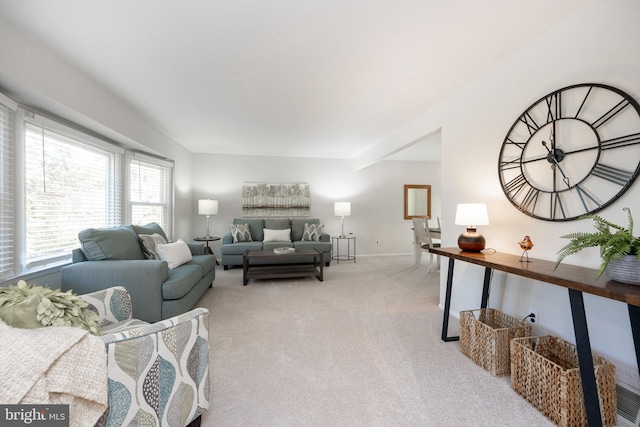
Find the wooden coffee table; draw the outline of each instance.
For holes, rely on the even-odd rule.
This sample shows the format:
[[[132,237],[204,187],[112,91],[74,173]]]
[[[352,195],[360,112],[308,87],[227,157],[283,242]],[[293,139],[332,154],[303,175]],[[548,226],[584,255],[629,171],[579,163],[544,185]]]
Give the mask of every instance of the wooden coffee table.
[[[311,277],[315,276],[319,281],[323,281],[323,270],[322,253],[316,250],[308,250],[298,249],[294,252],[285,254],[277,254],[270,250],[249,250],[244,253],[243,258],[243,285],[246,286],[249,279],[265,279],[282,278],[305,277]],[[295,259],[306,258],[311,261],[295,263]],[[256,264],[257,259],[261,262]]]

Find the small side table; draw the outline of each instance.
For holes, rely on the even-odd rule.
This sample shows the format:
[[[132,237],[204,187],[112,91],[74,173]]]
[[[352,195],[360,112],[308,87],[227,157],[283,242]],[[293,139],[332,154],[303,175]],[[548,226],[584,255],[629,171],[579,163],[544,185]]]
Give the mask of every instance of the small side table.
[[[352,260],[355,264],[356,260],[356,236],[352,234],[341,236],[339,235],[331,236],[332,242],[332,248],[333,254],[332,259],[337,260],[337,264],[341,261]],[[347,253],[340,256],[340,241],[346,240],[347,244]]]
[[[209,254],[213,255],[213,251],[212,250],[209,246],[209,242],[221,240],[221,237],[218,237],[211,236],[207,237],[197,237],[193,239],[194,241],[201,242],[206,242],[205,254]],[[216,265],[218,265],[218,262],[216,257]]]

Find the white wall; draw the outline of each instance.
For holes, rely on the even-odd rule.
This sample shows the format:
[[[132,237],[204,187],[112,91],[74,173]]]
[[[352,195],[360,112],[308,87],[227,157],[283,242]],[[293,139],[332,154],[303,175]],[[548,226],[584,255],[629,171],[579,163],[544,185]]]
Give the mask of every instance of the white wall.
[[[345,233],[352,232],[357,236],[357,250],[359,255],[372,254],[413,253],[411,221],[404,219],[404,184],[428,184],[432,186],[432,218],[439,216],[441,211],[440,190],[440,163],[397,161],[385,161],[358,171],[353,170],[353,162],[348,160],[215,155],[195,154],[193,162],[193,183],[194,187],[192,217],[195,235],[205,235],[206,221],[204,217],[197,215],[197,200],[201,198],[219,199],[219,214],[211,218],[211,234],[219,236],[224,235],[233,219],[242,217],[242,204],[241,191],[243,182],[309,182],[312,197],[310,217],[317,217],[324,223],[326,232],[337,235],[340,231],[340,218],[334,216],[333,205],[335,201],[348,201],[352,203],[351,216],[345,218]],[[215,254],[220,257],[219,242],[213,245]]]
[[[192,211],[191,200],[191,153],[161,131],[142,114],[84,74],[56,56],[54,52],[44,47],[0,18],[0,90],[22,104],[39,108],[99,133],[126,147],[141,150],[175,160],[175,220],[174,237],[188,239],[192,235],[190,216]]]
[[[587,221],[556,223],[537,220],[520,213],[508,202],[501,189],[498,178],[498,157],[501,145],[512,123],[530,104],[551,91],[577,83],[594,82],[607,84],[620,88],[640,101],[640,44],[640,27],[636,24],[640,13],[640,2],[630,0],[612,2],[592,1],[575,14],[535,39],[481,77],[439,105],[396,133],[408,141],[437,127],[442,126],[442,213],[445,218],[454,216],[457,202],[487,202],[491,225],[480,229],[487,239],[487,246],[499,251],[521,255],[517,243],[525,235],[530,235],[535,245],[529,256],[555,261],[557,251],[567,242],[558,236],[574,231],[587,231],[593,226]],[[541,327],[575,343],[573,331],[567,289],[497,273],[493,277],[490,305],[515,316],[524,316],[530,308],[538,309]],[[626,306],[622,303],[585,295],[585,304],[593,349],[609,358],[618,366],[618,373],[628,381],[639,386],[636,363]],[[484,268],[457,262],[452,303],[452,311],[478,308]],[[636,222],[640,219],[640,181],[636,183],[622,198],[599,213],[615,222],[627,223],[622,207],[629,206],[635,214]],[[565,262],[595,268],[601,263],[596,249],[569,257]],[[456,246],[457,237],[464,229],[444,220],[443,229],[443,246]],[[441,277],[441,301],[446,278],[444,273]],[[390,138],[389,146],[398,143]]]

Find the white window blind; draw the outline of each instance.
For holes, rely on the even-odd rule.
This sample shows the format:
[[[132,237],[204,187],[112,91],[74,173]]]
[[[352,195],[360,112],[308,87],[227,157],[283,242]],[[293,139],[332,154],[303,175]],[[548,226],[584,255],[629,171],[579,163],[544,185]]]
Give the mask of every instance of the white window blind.
[[[167,235],[171,236],[172,179],[173,163],[137,153],[130,153],[129,162],[129,202],[131,223],[142,225],[155,222],[161,226]]]
[[[15,112],[16,108],[14,103],[0,94],[0,165],[1,169],[0,178],[0,278],[9,277],[15,275],[16,257],[16,225],[17,221],[16,214],[16,155],[15,142],[16,116]]]
[[[65,129],[64,125],[53,123],[43,117],[35,120],[25,120],[25,181],[26,221],[26,265],[31,267],[57,259],[67,257],[72,249],[78,246],[77,235],[80,230],[91,227],[109,227],[119,225],[122,221],[120,149],[102,142],[96,142],[94,138],[72,129]]]

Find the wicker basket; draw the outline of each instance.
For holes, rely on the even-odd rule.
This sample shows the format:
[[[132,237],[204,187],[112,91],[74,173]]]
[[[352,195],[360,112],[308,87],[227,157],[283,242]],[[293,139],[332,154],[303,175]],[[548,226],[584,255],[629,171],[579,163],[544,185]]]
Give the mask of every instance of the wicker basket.
[[[558,426],[586,426],[587,422],[576,346],[559,338],[549,336],[517,338],[511,342],[511,387]],[[602,357],[593,356],[603,426],[611,426],[616,424],[616,401],[615,366]]]
[[[462,353],[495,376],[509,374],[511,367],[510,362],[509,341],[515,337],[525,337],[531,335],[531,326],[525,322],[494,309],[460,311],[460,346]]]

